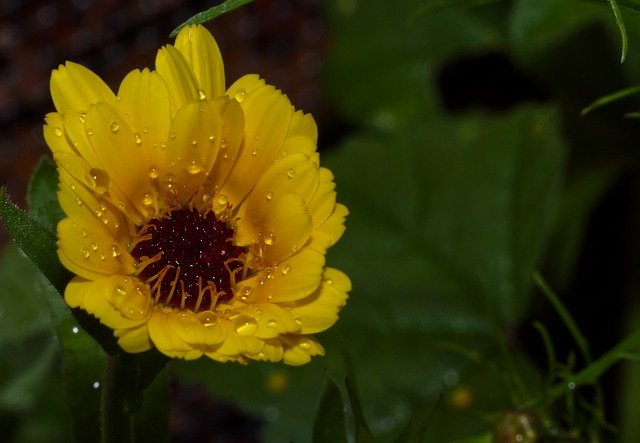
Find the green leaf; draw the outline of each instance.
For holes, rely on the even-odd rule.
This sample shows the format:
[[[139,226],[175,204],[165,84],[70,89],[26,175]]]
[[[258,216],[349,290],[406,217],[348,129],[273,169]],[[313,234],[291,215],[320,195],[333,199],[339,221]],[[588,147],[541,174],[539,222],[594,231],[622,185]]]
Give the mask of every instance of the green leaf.
[[[616,24],[620,32],[622,45],[621,52],[620,63],[623,63],[626,57],[628,50],[628,39],[625,27],[620,10],[618,4],[616,0],[608,0],[613,13]]]
[[[314,422],[312,441],[314,443],[345,443],[348,441],[346,428],[344,402],[340,390],[334,381],[327,376]]]
[[[640,86],[633,86],[607,95],[599,98],[584,108],[581,112],[582,116],[590,112],[603,106],[608,104],[633,95],[640,93]]]
[[[397,443],[417,443],[425,441],[425,436],[434,414],[438,408],[442,399],[442,395],[440,395],[431,402],[423,406],[416,409],[413,413],[409,421],[400,435],[396,440]]]
[[[254,0],[227,0],[222,3],[207,10],[199,13],[193,16],[180,25],[171,32],[170,37],[175,37],[183,27],[192,24],[201,24],[212,20],[220,16],[252,2]]]
[[[16,206],[10,201],[5,189],[0,188],[0,219],[4,224],[7,231],[14,241],[59,292],[63,293],[68,282],[71,278],[72,274],[61,265],[56,252],[56,237],[47,225],[34,216],[27,213]]]
[[[30,210],[36,218],[52,232],[55,232],[57,224],[64,216],[57,199],[58,175],[55,164],[48,158],[43,156],[39,161],[31,177],[27,192],[27,202]]]
[[[360,400],[353,384],[351,379],[347,378],[345,381],[345,385],[354,419],[355,431],[355,439],[357,443],[373,443],[375,440],[368,426],[362,409]]]

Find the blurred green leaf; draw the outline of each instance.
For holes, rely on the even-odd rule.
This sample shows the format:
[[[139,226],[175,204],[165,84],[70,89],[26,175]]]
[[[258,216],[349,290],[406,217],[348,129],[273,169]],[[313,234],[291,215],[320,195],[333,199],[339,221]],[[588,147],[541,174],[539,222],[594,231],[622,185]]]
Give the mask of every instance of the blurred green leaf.
[[[620,10],[618,4],[616,0],[608,0],[613,13],[616,24],[620,32],[622,45],[621,50],[620,62],[623,63],[626,58],[628,50],[628,39],[627,34]]]
[[[393,131],[410,119],[422,119],[439,106],[439,97],[436,89],[436,80],[440,65],[461,53],[494,49],[504,47],[503,23],[505,19],[500,9],[492,10],[495,14],[481,14],[482,8],[461,9],[452,8],[421,16],[412,22],[410,18],[426,4],[423,0],[410,0],[399,2],[391,2],[384,0],[370,0],[365,3],[347,0],[334,0],[325,4],[332,30],[332,50],[327,58],[326,77],[327,88],[340,110],[349,120],[385,131]]]
[[[369,429],[362,409],[360,400],[351,379],[347,378],[345,380],[345,387],[347,392],[352,413],[353,413],[355,429],[355,440],[359,443],[374,443],[375,439]]]
[[[56,251],[56,238],[52,231],[43,222],[14,205],[6,194],[6,190],[3,187],[0,191],[0,219],[3,223],[7,231],[15,242],[60,293],[63,293],[67,283],[71,277],[71,273],[63,267],[58,258]],[[55,193],[55,187],[50,191]],[[40,212],[34,208],[35,213]]]
[[[27,203],[34,216],[47,227],[49,231],[55,232],[57,224],[64,216],[57,198],[58,174],[54,163],[46,157],[41,157],[35,168],[30,180],[27,192]]]
[[[587,106],[582,110],[581,114],[584,115],[592,111],[605,105],[621,99],[627,97],[640,93],[640,86],[633,86],[607,95],[603,97],[598,98]]]
[[[442,399],[442,395],[440,395],[431,402],[421,407],[415,409],[410,419],[400,435],[396,440],[397,443],[417,443],[425,441],[425,436],[434,414],[439,406]]]
[[[176,28],[170,33],[170,37],[175,37],[183,27],[192,24],[201,24],[215,19],[220,16],[252,2],[254,0],[227,0],[222,3],[207,10],[199,13],[193,16]]]
[[[344,402],[340,390],[336,384],[337,383],[327,376],[314,422],[312,439],[313,443],[346,443],[348,440],[346,427]]]

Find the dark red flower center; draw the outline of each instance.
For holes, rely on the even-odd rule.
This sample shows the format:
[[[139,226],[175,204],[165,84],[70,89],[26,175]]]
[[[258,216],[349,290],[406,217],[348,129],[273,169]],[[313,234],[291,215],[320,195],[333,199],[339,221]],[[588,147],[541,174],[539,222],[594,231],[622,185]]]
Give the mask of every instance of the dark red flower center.
[[[232,285],[236,275],[242,272],[243,264],[242,255],[246,252],[246,248],[233,245],[234,231],[223,221],[217,219],[212,211],[202,214],[194,209],[174,210],[162,217],[149,220],[139,231],[140,237],[130,254],[140,263],[139,278],[150,286],[155,302],[181,309],[189,309],[195,312],[214,308],[216,304],[230,300],[233,296]]]

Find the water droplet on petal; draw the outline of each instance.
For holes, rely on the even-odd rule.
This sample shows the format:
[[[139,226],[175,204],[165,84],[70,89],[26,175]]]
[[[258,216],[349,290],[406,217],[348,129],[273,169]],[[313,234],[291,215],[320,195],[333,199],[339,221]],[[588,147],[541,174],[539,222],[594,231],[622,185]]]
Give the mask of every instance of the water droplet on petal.
[[[160,172],[159,173],[159,168],[155,166],[151,166],[148,171],[148,175],[151,179],[155,179],[159,176]]]
[[[289,265],[285,265],[281,270],[282,275],[286,276],[291,270],[291,266]]]
[[[194,147],[198,144],[198,140],[196,139],[192,139],[191,143]]]
[[[206,98],[206,94],[205,93],[202,89],[198,89],[198,96],[199,100],[204,100]]]
[[[273,329],[277,328],[278,324],[276,320],[271,319],[271,320],[268,321],[267,324],[268,327]]]
[[[267,192],[266,197],[267,200],[269,201],[273,199],[273,193],[271,192]]]
[[[172,139],[176,137],[176,133],[175,130],[171,130],[169,134],[169,137]]]
[[[98,247],[96,243],[95,242],[91,242],[90,244],[91,248],[93,251],[97,251]]]
[[[297,326],[301,326],[302,324],[302,320],[300,318],[296,317],[293,318],[295,319],[293,319]]]
[[[85,238],[87,237],[87,231],[84,229],[82,229],[81,232],[82,237]]]
[[[82,123],[85,123],[86,121],[86,114],[85,112],[81,112],[79,118]]]
[[[257,148],[253,148],[251,152],[252,157],[253,156],[256,156],[258,152],[258,149]]]
[[[160,148],[162,149],[166,149],[167,147],[167,143],[163,141],[163,142],[160,143]]]
[[[81,198],[80,197],[76,197],[75,200],[76,205],[81,206],[82,206],[83,202]]]
[[[81,252],[83,259],[87,260],[90,256],[90,252],[87,249],[83,248],[82,247]]]
[[[273,245],[275,241],[275,235],[273,232],[269,231],[264,236],[264,242],[268,245]]]
[[[221,141],[220,148],[222,149],[226,149],[228,145],[228,143],[226,139],[222,139]]]
[[[236,92],[235,97],[236,101],[241,102],[244,100],[247,94],[247,91],[244,89],[240,89]]]
[[[117,133],[120,127],[118,122],[117,121],[113,121],[112,123],[111,121],[110,128],[111,132],[116,133]]]
[[[208,310],[197,313],[197,318],[203,326],[208,327],[210,327],[216,324],[218,318],[217,314],[212,311]]]
[[[123,286],[117,285],[114,289],[114,294],[118,297],[123,297],[127,295],[127,291],[126,290]]]
[[[114,242],[115,243],[111,243],[110,248],[112,257],[118,257],[121,253],[121,248],[118,244]]]
[[[149,192],[145,192],[143,195],[142,200],[142,204],[145,206],[150,206],[153,204],[154,200],[153,194]]]
[[[136,145],[140,145],[142,143],[142,139],[141,135],[137,132],[135,132],[133,136],[134,136],[134,141]]]
[[[242,314],[233,319],[236,332],[241,335],[254,335],[258,328],[257,321],[251,316]]]
[[[217,197],[217,204],[221,206],[226,206],[226,205],[228,202],[228,197],[224,194],[219,194]]]
[[[208,137],[208,138],[212,143],[215,139],[215,134],[212,132],[211,131]]]
[[[295,175],[295,170],[293,168],[289,168],[286,173],[288,178],[293,178]]]
[[[100,252],[99,257],[101,261],[105,261],[106,257],[107,256],[103,253],[101,253]]]
[[[192,159],[188,164],[186,167],[187,172],[191,174],[197,174],[203,171],[204,169],[203,165],[201,161],[197,159]]]
[[[63,134],[63,132],[61,128],[59,127],[55,127],[53,130],[54,134],[58,137],[61,137]]]
[[[88,136],[92,136],[94,134],[94,130],[92,128],[88,128],[86,129],[86,133]]]
[[[298,345],[301,349],[306,350],[310,350],[311,348],[311,344],[309,340],[307,339],[302,339]]]
[[[145,127],[142,128],[143,133],[145,134],[149,132],[149,128],[145,126]]]
[[[334,283],[332,278],[325,278],[323,282],[329,286],[333,286],[333,282]]]
[[[85,181],[92,187],[95,192],[99,194],[103,194],[108,191],[110,184],[110,178],[109,174],[105,171],[101,169],[97,168],[92,168],[85,176]]]

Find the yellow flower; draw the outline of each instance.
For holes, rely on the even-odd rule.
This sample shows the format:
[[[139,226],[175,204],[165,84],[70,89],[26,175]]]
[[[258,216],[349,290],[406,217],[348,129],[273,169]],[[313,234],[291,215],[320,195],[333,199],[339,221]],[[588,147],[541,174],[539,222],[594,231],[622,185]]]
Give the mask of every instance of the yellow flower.
[[[333,326],[350,290],[350,281],[342,272],[325,266],[325,251],[342,236],[347,209],[336,201],[332,172],[318,165],[317,128],[312,117],[294,109],[287,97],[255,75],[244,76],[226,90],[222,59],[214,38],[201,26],[189,26],[180,31],[174,46],[168,45],[158,51],[154,70],[131,71],[123,80],[116,95],[91,71],[70,61],[51,73],[51,94],[57,112],[47,114],[44,134],[58,167],[60,181],[59,200],[66,216],[58,225],[58,252],[61,263],[76,275],[65,290],[66,303],[84,309],[114,331],[120,346],[129,353],[141,352],[154,347],[170,357],[193,359],[205,355],[217,361],[269,360],[301,365],[325,351],[312,335]]]

